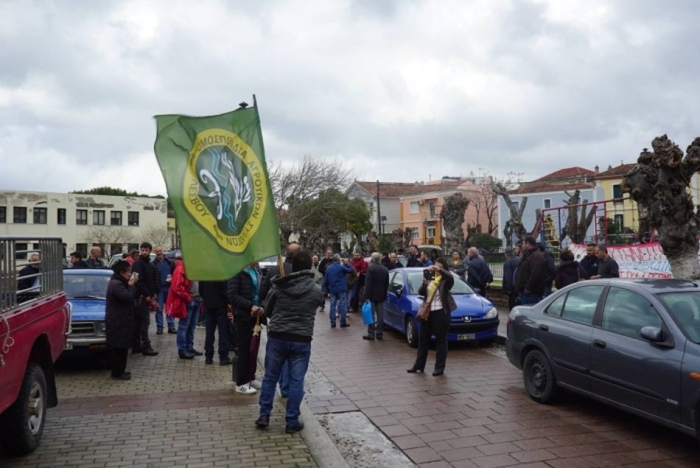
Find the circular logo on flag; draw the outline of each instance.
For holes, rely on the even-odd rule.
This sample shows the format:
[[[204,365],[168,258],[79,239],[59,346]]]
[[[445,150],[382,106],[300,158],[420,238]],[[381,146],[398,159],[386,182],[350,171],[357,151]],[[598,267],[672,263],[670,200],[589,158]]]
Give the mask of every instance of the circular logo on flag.
[[[209,129],[197,134],[190,152],[184,178],[183,203],[193,219],[211,235],[223,249],[233,253],[240,253],[244,251],[262,222],[267,202],[268,186],[263,166],[257,154],[235,133],[221,129]]]

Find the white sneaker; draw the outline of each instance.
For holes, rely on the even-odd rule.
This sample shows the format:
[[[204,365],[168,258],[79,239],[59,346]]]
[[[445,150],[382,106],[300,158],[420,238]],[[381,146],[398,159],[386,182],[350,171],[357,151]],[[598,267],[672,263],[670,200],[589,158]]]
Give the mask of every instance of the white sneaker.
[[[259,390],[261,389],[261,382],[257,380],[253,380],[249,385],[253,388]]]
[[[240,386],[236,386],[235,391],[237,393],[245,394],[247,395],[251,395],[257,393],[257,390],[246,384]]]

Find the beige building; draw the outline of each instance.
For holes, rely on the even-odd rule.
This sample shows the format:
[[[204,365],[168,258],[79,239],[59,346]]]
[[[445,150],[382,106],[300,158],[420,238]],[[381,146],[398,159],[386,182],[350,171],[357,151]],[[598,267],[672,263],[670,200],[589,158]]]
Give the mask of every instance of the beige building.
[[[67,254],[73,251],[79,251],[85,258],[92,246],[101,246],[104,257],[137,248],[139,243],[145,240],[155,244],[160,244],[167,248],[173,243],[173,235],[168,229],[166,200],[162,198],[113,196],[13,191],[0,191],[0,235],[25,236],[58,236],[62,238]],[[28,245],[28,249],[34,248]]]

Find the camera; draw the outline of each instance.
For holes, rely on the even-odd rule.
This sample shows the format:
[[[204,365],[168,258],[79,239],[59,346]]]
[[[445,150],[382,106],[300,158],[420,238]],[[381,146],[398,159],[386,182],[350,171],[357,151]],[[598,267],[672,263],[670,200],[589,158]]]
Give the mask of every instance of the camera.
[[[425,280],[432,281],[434,278],[434,272],[428,269],[424,269],[423,272],[423,276]]]

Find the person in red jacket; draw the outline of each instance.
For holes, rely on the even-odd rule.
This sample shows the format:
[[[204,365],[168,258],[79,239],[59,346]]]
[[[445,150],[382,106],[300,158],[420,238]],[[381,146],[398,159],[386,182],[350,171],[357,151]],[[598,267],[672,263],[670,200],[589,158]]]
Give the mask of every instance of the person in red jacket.
[[[359,309],[359,301],[362,287],[364,286],[368,265],[363,257],[361,252],[356,251],[353,256],[353,258],[350,262],[350,266],[355,270],[358,278],[353,285],[350,292],[349,305],[350,312],[357,312]]]
[[[189,309],[192,302],[192,297],[190,293],[192,285],[192,281],[187,278],[185,274],[183,262],[180,255],[177,255],[175,263],[175,268],[172,275],[171,284],[168,294],[165,306],[166,315],[178,319],[177,344],[180,359],[193,359],[195,355],[187,350],[187,341],[188,331],[191,326],[193,334],[196,321],[191,320],[191,312]]]

